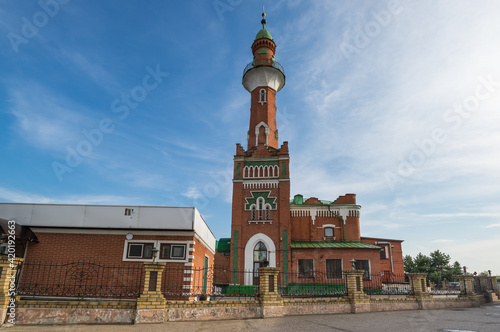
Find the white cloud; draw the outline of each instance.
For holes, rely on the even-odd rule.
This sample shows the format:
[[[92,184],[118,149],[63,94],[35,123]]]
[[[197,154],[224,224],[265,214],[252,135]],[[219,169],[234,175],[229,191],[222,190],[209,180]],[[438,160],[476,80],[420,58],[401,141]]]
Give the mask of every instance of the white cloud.
[[[189,187],[187,191],[181,194],[183,196],[187,197],[191,199],[196,199],[203,196],[203,194],[197,189],[199,188],[193,187]]]

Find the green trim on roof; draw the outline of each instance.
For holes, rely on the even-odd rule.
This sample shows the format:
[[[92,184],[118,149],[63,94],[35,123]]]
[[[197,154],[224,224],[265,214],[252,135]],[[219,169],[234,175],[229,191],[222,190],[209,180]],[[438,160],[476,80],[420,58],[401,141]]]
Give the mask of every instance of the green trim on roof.
[[[261,54],[269,54],[269,51],[267,49],[263,48],[261,49],[256,53]]]
[[[290,247],[295,249],[324,248],[349,248],[372,249],[381,249],[381,247],[361,242],[351,241],[342,242],[338,241],[291,241]]]
[[[272,36],[271,35],[267,29],[263,28],[258,33],[255,38],[255,40],[263,38],[267,38],[268,39],[273,40]]]
[[[225,253],[229,253],[231,250],[230,246],[231,238],[222,238],[217,241],[216,242],[216,251],[218,252]]]

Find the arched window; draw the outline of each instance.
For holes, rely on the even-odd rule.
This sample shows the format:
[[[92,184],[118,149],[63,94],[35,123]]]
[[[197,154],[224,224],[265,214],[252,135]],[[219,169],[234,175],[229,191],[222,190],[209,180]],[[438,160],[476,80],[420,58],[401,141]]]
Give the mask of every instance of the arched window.
[[[259,102],[262,106],[265,102],[266,104],[266,90],[264,89],[260,89],[259,96]]]
[[[253,207],[252,205],[251,219],[254,220],[255,220],[256,216],[256,209],[255,204]]]
[[[267,260],[267,249],[264,243],[262,242],[258,242],[254,248],[254,262],[262,262]]]
[[[266,220],[270,220],[270,207],[268,204],[266,207],[265,217],[266,215]]]

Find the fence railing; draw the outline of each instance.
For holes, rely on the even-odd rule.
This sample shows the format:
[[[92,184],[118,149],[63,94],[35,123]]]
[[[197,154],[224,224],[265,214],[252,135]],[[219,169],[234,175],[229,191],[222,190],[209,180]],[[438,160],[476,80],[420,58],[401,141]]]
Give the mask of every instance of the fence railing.
[[[408,280],[405,274],[395,274],[380,273],[378,274],[368,274],[363,280],[363,290],[366,294],[371,296],[378,295],[384,295],[388,296],[395,295],[409,295],[413,293],[412,286]]]
[[[466,294],[466,285],[463,285],[462,289],[460,288],[460,284],[457,282],[452,282],[448,283],[444,282],[439,284],[433,284],[432,282],[429,288],[429,292],[431,295],[438,296],[457,296],[462,294]]]
[[[36,262],[25,262],[17,275],[17,294],[26,297],[112,298],[127,299],[139,298],[143,290],[145,274],[144,265],[134,263],[118,265],[106,265],[94,262],[76,261],[64,263]],[[179,300],[235,298],[253,298],[259,294],[259,274],[255,271],[233,271],[223,268],[214,267],[194,269],[187,268],[183,265],[168,265],[163,269],[162,276],[161,291],[167,300]],[[327,273],[320,271],[290,271],[278,273],[278,294],[284,298],[327,297],[337,297],[348,295],[347,280],[343,273]],[[416,285],[410,283],[407,275],[387,274],[367,274],[362,279],[364,293],[370,296],[412,295]],[[435,296],[457,296],[461,294],[469,294],[472,290],[464,287],[474,288],[473,292],[479,294],[494,289],[491,278],[477,277],[469,285],[456,282],[429,287],[422,277],[421,287],[426,288],[429,294]]]
[[[22,264],[22,274],[19,279],[17,286],[17,294],[24,296],[68,297],[89,298],[137,298],[141,294],[144,275],[144,269],[142,264],[118,265],[103,265],[99,263],[80,261],[63,263],[27,262]]]
[[[339,274],[326,273],[321,271],[308,271],[308,273],[301,273],[293,271],[281,272],[278,277],[278,293],[283,297],[292,297],[296,298],[307,297],[339,297],[347,294],[346,278],[341,273]]]
[[[161,290],[164,296],[168,299],[174,299],[185,300],[192,297],[196,297],[199,299],[204,299],[208,297],[216,298],[229,297],[253,297],[258,294],[259,290],[258,281],[258,276],[251,271],[232,271],[227,269],[214,267],[187,270],[182,267],[171,267],[167,266],[164,270],[162,280],[162,286]],[[233,284],[233,280],[247,280],[250,278],[256,285],[249,285]]]

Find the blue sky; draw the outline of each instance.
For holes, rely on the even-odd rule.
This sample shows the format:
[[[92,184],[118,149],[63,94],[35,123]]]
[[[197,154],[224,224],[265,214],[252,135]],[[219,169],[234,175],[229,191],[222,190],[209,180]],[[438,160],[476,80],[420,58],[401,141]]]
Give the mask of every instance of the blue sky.
[[[361,231],[364,236],[404,239],[404,254],[414,255],[439,249],[477,273],[489,269],[500,275],[500,84],[500,4],[495,1],[294,1],[265,1],[268,27],[277,45],[276,59],[285,67],[287,81],[277,100],[280,141],[288,140],[291,154],[291,193],[331,200],[346,193],[355,193],[362,208]],[[252,59],[250,46],[260,27],[261,1],[105,1],[57,0],[27,1],[1,0],[0,11],[0,202],[15,202],[197,206],[217,238],[230,236],[232,158],[237,142],[246,146],[250,101],[249,94],[241,85],[242,70]]]

